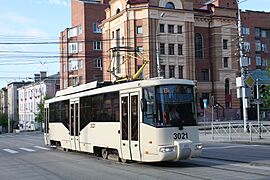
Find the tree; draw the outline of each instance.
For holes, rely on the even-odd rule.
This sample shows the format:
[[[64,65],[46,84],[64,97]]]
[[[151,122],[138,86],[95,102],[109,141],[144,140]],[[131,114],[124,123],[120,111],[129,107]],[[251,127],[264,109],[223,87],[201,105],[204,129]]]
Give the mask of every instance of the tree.
[[[0,113],[0,125],[6,127],[8,126],[8,115],[5,113]]]
[[[44,121],[44,111],[45,113],[44,108],[44,104],[45,100],[47,100],[51,98],[46,94],[44,98],[41,102],[37,104],[38,108],[37,107],[38,112],[34,115],[36,115],[36,118],[35,118],[37,122],[41,123],[41,131],[43,128],[42,129],[42,124]]]

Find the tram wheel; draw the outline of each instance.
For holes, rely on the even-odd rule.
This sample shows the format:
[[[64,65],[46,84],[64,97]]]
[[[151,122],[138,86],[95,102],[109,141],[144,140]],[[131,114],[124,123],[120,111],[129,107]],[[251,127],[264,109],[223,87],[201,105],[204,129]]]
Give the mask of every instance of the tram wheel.
[[[103,159],[107,159],[108,157],[108,153],[107,149],[103,149],[102,148],[101,153]]]
[[[122,158],[118,159],[121,161],[119,162],[126,163],[127,163],[127,160]]]

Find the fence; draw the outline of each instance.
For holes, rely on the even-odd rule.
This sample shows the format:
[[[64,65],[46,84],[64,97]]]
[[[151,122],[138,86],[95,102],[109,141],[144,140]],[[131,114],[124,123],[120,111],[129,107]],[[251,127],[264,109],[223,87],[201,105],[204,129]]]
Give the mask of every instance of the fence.
[[[268,139],[270,143],[270,124],[268,123],[261,124],[253,123],[249,123],[247,127],[247,131],[245,133],[244,129],[244,125],[240,123],[224,122],[215,122],[211,124],[211,132],[212,140],[221,140],[235,141],[248,140],[251,142],[255,140],[264,139]]]

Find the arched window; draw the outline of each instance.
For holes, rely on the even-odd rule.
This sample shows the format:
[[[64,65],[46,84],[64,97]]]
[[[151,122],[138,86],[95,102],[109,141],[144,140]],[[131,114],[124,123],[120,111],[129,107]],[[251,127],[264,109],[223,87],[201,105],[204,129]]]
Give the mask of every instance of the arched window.
[[[230,79],[226,79],[225,82],[225,95],[229,95],[230,93],[229,80]]]
[[[175,9],[175,5],[171,2],[167,2],[165,6],[165,8],[171,9]]]
[[[195,57],[198,58],[202,58],[203,56],[203,44],[202,35],[198,33],[196,33],[195,36]]]
[[[116,14],[120,13],[120,9],[119,8],[116,10]]]

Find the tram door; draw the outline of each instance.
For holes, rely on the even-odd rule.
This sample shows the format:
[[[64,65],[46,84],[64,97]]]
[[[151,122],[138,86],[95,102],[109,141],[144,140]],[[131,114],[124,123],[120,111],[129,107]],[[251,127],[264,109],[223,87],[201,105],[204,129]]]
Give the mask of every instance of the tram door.
[[[131,93],[121,94],[121,140],[122,158],[125,159],[129,159],[139,161],[141,160],[140,150],[139,137],[139,93],[137,92],[133,92],[135,93]]]
[[[44,108],[44,126],[41,127],[44,128],[44,136],[45,144],[48,145],[49,145],[50,142],[49,137],[49,109],[46,105]]]
[[[80,130],[79,113],[79,100],[71,100],[70,103],[70,119],[69,121],[70,135],[71,149],[74,150],[80,150],[80,146],[79,135]]]

